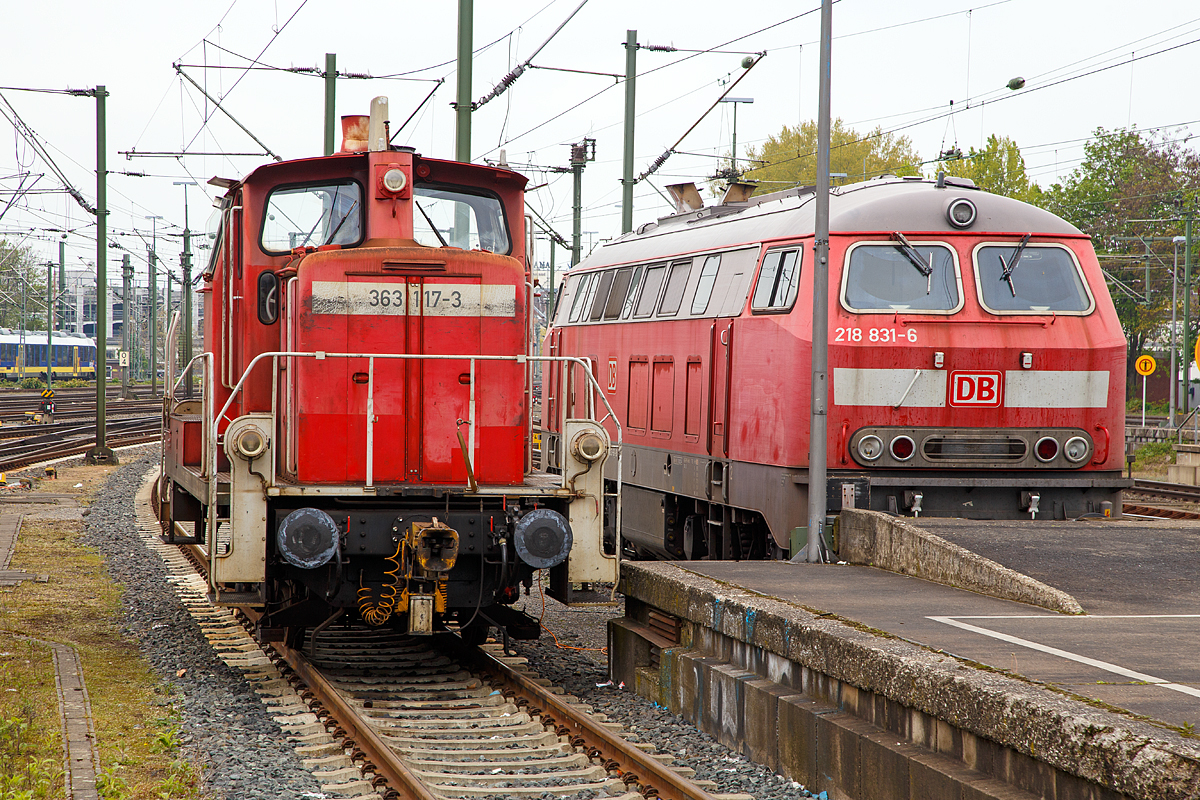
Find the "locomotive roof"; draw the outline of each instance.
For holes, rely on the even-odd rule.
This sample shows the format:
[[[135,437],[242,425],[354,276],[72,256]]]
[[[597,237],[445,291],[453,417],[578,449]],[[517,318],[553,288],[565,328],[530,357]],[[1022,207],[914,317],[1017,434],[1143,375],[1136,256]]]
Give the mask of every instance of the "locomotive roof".
[[[966,231],[987,231],[1082,237],[1082,232],[1062,218],[1035,206],[948,180],[943,187],[928,179],[888,177],[830,189],[830,233],[871,232],[961,232],[949,225],[945,212],[950,201],[968,197],[978,209],[977,221]],[[813,235],[815,227],[815,195],[809,190],[790,190],[741,202],[715,206],[659,219],[594,250],[580,265],[586,268],[641,261],[768,240]]]

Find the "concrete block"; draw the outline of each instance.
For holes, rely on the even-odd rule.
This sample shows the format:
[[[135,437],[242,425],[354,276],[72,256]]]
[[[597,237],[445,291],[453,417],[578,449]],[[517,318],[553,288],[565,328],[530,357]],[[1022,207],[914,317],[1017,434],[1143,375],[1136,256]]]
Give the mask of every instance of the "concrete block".
[[[732,665],[720,664],[712,666],[710,673],[712,683],[709,694],[710,702],[710,712],[716,727],[715,737],[728,747],[738,752],[743,751],[744,739],[744,683],[758,677]]]
[[[861,800],[909,800],[923,796],[911,794],[909,759],[916,750],[913,746],[900,742],[896,736],[883,732],[866,734],[860,741],[860,772]]]
[[[872,731],[872,727],[855,717],[839,712],[825,714],[818,714],[815,719],[816,753],[819,775],[815,785],[818,790],[827,790],[831,798],[857,798],[861,796],[859,739]]]
[[[996,772],[995,777],[1015,787],[1026,791],[1038,797],[1055,798],[1055,770],[1047,764],[1011,749],[1005,748],[997,751],[995,762]]]
[[[744,755],[777,771],[780,767],[779,741],[780,727],[780,699],[792,695],[792,690],[764,679],[747,680],[744,685]]]
[[[816,712],[828,710],[802,695],[786,695],[779,698],[778,748],[780,772],[793,780],[809,786],[814,785],[817,775],[816,736]]]

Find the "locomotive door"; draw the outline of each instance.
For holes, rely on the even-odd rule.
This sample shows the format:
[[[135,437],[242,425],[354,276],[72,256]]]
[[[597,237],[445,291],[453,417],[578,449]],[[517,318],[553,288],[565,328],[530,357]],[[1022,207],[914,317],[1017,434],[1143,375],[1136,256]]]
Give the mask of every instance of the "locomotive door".
[[[357,357],[287,358],[283,416],[289,453],[285,470],[302,483],[394,483],[406,480],[405,442],[407,433],[407,402],[404,379],[410,368],[403,359],[398,359]],[[407,284],[401,279],[382,280],[330,275],[334,280],[311,280],[306,287],[305,273],[287,285],[288,349],[306,352],[376,355],[410,353],[407,318]],[[309,292],[312,302],[296,301]],[[315,264],[313,273],[325,265]]]
[[[409,429],[409,478],[427,482],[466,483],[467,471],[458,435],[460,431],[464,442],[475,441],[476,451],[470,455],[477,478],[485,467],[477,457],[482,438],[480,423],[490,401],[487,391],[495,365],[477,360],[475,370],[476,431],[470,431],[471,365],[469,359],[429,359],[420,361],[416,379],[409,382],[409,406],[413,413]],[[425,355],[463,355],[493,351],[482,350],[481,323],[484,309],[481,281],[478,277],[440,276],[409,278],[409,316],[410,340],[413,352]]]
[[[710,330],[710,363],[709,408],[707,451],[713,458],[727,458],[729,454],[729,419],[730,377],[732,370],[733,336],[734,319],[715,319]]]

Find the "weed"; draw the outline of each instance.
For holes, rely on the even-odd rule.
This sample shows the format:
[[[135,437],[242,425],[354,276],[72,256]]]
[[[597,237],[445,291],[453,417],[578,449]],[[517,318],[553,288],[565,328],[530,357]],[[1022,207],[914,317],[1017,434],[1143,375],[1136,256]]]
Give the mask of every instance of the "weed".
[[[52,792],[61,776],[55,760],[36,756],[35,733],[29,718],[0,716],[0,800],[40,800],[54,796]]]
[[[96,786],[99,795],[102,800],[124,800],[128,797],[130,792],[128,784],[118,773],[121,769],[118,765],[109,769],[103,770],[97,779]]]

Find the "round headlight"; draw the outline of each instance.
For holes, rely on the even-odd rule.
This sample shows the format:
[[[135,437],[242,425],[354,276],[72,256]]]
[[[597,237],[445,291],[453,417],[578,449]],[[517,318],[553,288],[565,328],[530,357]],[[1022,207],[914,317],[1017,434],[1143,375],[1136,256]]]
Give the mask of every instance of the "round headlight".
[[[1085,438],[1076,436],[1068,439],[1063,448],[1065,457],[1073,463],[1078,463],[1082,461],[1087,457],[1089,449],[1089,444]]]
[[[234,448],[238,454],[247,459],[252,459],[262,455],[267,446],[266,438],[260,431],[254,428],[246,428],[237,434],[234,444]]]
[[[606,449],[603,437],[592,431],[584,431],[577,435],[571,442],[572,454],[578,459],[590,462],[598,461],[604,454]]]
[[[1051,437],[1043,437],[1036,442],[1035,447],[1035,455],[1039,461],[1046,462],[1052,461],[1058,454],[1059,446],[1057,440]]]
[[[904,435],[894,437],[890,445],[892,457],[899,461],[906,461],[912,457],[915,451],[915,445],[912,439]]]
[[[879,458],[883,451],[883,444],[880,438],[874,435],[868,435],[861,438],[857,445],[858,454],[863,459],[867,461],[874,461]]]
[[[966,228],[972,225],[977,217],[977,210],[973,202],[965,198],[958,198],[949,203],[946,213],[949,223],[956,228]]]
[[[404,189],[407,183],[407,179],[405,174],[401,169],[393,168],[386,171],[383,177],[383,185],[386,190],[393,193],[399,193]]]

